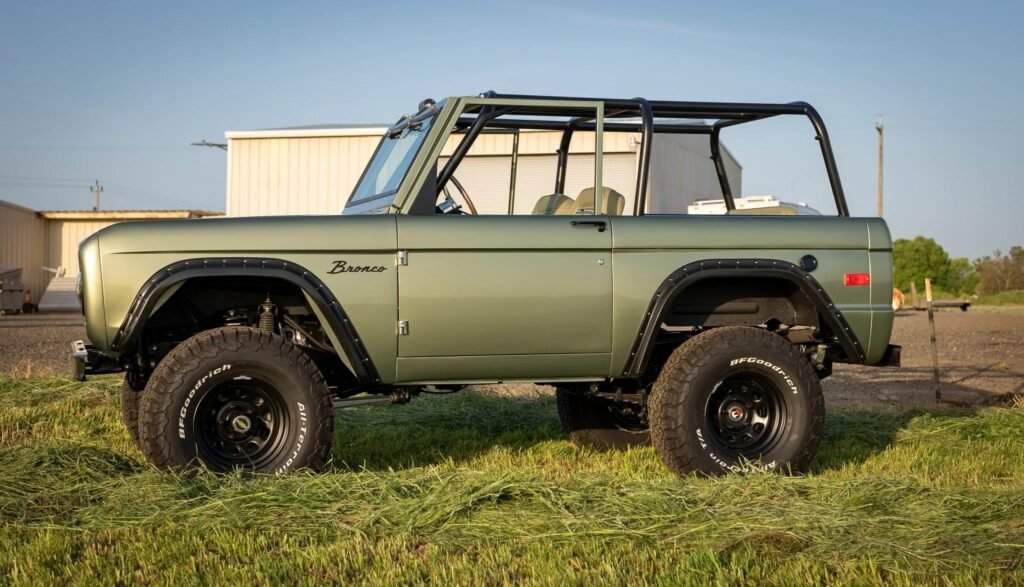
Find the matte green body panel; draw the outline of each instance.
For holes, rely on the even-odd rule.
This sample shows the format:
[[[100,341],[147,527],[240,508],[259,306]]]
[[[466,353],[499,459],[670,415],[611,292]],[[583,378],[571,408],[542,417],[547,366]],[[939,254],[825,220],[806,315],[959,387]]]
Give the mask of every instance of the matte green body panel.
[[[107,349],[144,282],[163,267],[184,259],[228,257],[276,258],[295,263],[317,274],[342,303],[385,381],[393,380],[396,348],[397,274],[395,270],[396,216],[384,215],[353,217],[338,216],[183,220],[170,222],[137,222],[114,225],[98,232],[98,240],[102,245],[102,294],[105,310],[105,330],[89,329],[90,340],[103,351]],[[376,273],[329,273],[336,260],[344,260],[350,265],[384,266],[387,270]],[[88,321],[103,314],[89,314],[95,296],[90,288],[86,293]],[[100,274],[83,265],[88,282]]]
[[[891,241],[883,223],[876,219],[809,217],[700,216],[585,217],[608,222],[607,230],[569,224],[578,217],[364,216],[214,219],[115,225],[82,244],[87,321],[90,340],[101,349],[107,349],[140,288],[157,270],[182,259],[250,256],[285,259],[317,273],[344,305],[384,382],[593,379],[621,375],[642,318],[657,288],[671,272],[692,261],[727,258],[760,258],[795,262],[812,253],[820,263],[813,275],[831,297],[866,350],[868,364],[881,359],[892,329],[891,288]],[[387,267],[380,273],[328,273],[336,261]],[[871,286],[844,286],[844,273],[871,272]],[[396,267],[396,251],[408,250],[408,266]],[[397,320],[409,320],[409,336],[398,336]]]
[[[796,264],[805,254],[815,255],[819,264],[813,275],[841,311],[866,350],[867,362],[878,362],[888,343],[892,320],[891,295],[892,273],[891,260],[886,264],[881,259],[891,259],[891,241],[880,219],[801,216],[757,217],[753,216],[645,216],[610,218],[613,243],[614,302],[612,374],[621,373],[625,366],[635,334],[657,288],[676,269],[691,262],[710,259],[758,258],[780,260]],[[871,273],[871,258],[877,258],[871,286],[844,286],[844,273]],[[869,254],[869,233],[876,237],[870,245],[877,252]]]
[[[404,384],[455,383],[486,383],[509,382],[599,381],[604,379],[604,369],[595,372],[595,362],[607,365],[610,356],[606,353],[598,356],[591,354],[558,354],[536,355],[525,361],[523,355],[457,356],[428,358],[422,357],[399,357],[398,362],[398,380]]]
[[[98,234],[94,234],[82,241],[79,250],[79,262],[82,279],[82,287],[83,313],[85,317],[87,336],[93,344],[102,349],[108,348],[108,334],[106,326],[106,308],[103,289],[102,255],[99,246]]]
[[[503,377],[551,377],[549,354],[574,354],[574,360],[565,362],[563,377],[606,375],[611,347],[612,275],[610,259],[611,233],[591,226],[571,225],[572,217],[514,216],[436,216],[398,216],[398,247],[408,252],[408,265],[399,267],[399,318],[409,322],[409,334],[399,337],[400,358],[425,357],[464,357],[496,355],[517,355],[513,372],[495,371]],[[429,379],[436,370],[429,360],[405,361],[399,371],[400,381]],[[481,360],[446,361],[449,378],[479,379]]]

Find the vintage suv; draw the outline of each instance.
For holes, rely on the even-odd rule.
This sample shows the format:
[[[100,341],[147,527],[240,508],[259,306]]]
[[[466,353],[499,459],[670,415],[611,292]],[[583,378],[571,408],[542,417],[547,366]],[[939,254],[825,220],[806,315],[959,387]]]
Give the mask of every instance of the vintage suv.
[[[426,101],[387,130],[340,216],[211,219],[129,223],[108,227],[81,243],[81,294],[89,341],[73,343],[77,376],[124,371],[124,421],[144,455],[157,467],[282,473],[324,465],[331,450],[335,407],[380,402],[404,403],[419,392],[444,393],[475,383],[533,382],[557,387],[557,412],[573,442],[604,448],[650,443],[671,471],[714,475],[752,465],[780,471],[806,471],[822,439],[825,417],[820,379],[829,375],[834,362],[898,366],[899,347],[888,344],[893,321],[891,237],[882,218],[850,218],[825,125],[808,103],[741,104],[486,94]],[[808,119],[820,146],[837,211],[832,217],[780,207],[738,211],[718,137],[728,128],[786,114]],[[722,215],[686,215],[687,201],[678,201],[679,213],[654,212],[649,200],[682,200],[675,190],[651,182],[652,153],[672,169],[671,152],[656,153],[660,139],[681,135],[705,141],[710,181],[726,209]],[[508,186],[508,213],[482,215],[456,174],[473,144],[490,133],[504,133],[510,139],[512,179],[496,174],[485,186]],[[552,135],[551,193],[516,194],[517,142]],[[615,133],[634,133],[636,188],[629,201],[602,181],[602,145]],[[589,140],[591,158],[574,171],[573,135]],[[566,187],[569,175],[587,187],[574,197]],[[516,215],[515,197],[528,211]]]

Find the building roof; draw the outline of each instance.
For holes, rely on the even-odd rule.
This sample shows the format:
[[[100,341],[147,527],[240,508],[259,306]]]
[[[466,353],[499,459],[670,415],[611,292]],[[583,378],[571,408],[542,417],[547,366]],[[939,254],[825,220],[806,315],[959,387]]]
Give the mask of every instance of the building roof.
[[[37,212],[39,217],[52,220],[133,220],[156,219],[177,219],[198,218],[214,216],[223,216],[225,213],[199,210],[108,210],[92,211],[70,210],[68,211],[43,211]]]
[[[357,136],[382,136],[390,125],[381,123],[382,124],[322,124],[257,130],[235,131],[227,131],[224,136],[229,139],[287,138],[307,138]]]
[[[0,205],[21,211],[35,214],[38,218],[53,220],[110,220],[115,221],[124,220],[165,219],[181,219],[224,216],[222,212],[188,209],[166,210],[102,210],[98,211],[86,210],[68,210],[38,211],[4,200],[0,200]]]

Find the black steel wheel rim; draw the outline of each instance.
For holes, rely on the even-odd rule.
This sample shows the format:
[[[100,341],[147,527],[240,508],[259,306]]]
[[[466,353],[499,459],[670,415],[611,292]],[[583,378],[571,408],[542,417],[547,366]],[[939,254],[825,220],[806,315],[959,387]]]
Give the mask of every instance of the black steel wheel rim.
[[[238,377],[218,384],[211,388],[198,404],[194,421],[194,428],[201,460],[211,469],[221,471],[239,468],[257,470],[265,468],[276,460],[284,450],[290,427],[287,407],[283,399],[274,387],[262,380],[250,377]]]
[[[746,372],[729,376],[718,384],[710,395],[706,406],[705,415],[710,438],[719,450],[753,460],[757,459],[778,445],[786,425],[787,414],[782,391],[771,379],[759,373]]]

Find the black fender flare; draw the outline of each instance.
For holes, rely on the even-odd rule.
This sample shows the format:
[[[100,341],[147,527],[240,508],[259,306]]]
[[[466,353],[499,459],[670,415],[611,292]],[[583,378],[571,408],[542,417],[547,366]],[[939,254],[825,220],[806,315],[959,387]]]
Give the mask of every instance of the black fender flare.
[[[652,351],[656,334],[668,309],[668,304],[681,291],[697,282],[708,278],[727,277],[781,278],[795,284],[815,307],[850,362],[863,363],[865,359],[865,351],[840,311],[834,304],[819,282],[807,271],[790,262],[772,259],[709,259],[690,263],[677,269],[662,282],[652,298],[630,351],[624,375],[628,377],[638,377],[644,372]]]
[[[321,279],[300,265],[280,259],[270,258],[195,258],[176,262],[161,269],[146,281],[136,296],[122,324],[111,343],[111,351],[123,352],[132,346],[140,334],[145,320],[152,312],[156,303],[167,289],[176,284],[195,277],[265,277],[283,280],[300,288],[311,298],[328,321],[326,325],[341,343],[343,351],[353,367],[357,379],[363,384],[380,384],[380,376],[354,326],[339,301]]]

